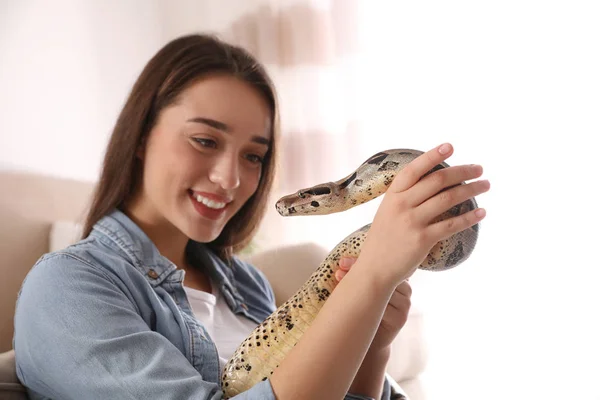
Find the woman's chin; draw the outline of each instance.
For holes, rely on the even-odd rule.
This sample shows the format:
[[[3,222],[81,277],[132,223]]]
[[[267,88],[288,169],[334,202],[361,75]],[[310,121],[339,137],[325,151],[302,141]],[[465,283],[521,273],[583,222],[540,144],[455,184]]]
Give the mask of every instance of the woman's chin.
[[[214,241],[221,233],[225,225],[225,221],[220,221],[208,220],[195,214],[183,214],[178,217],[178,223],[181,232],[190,239],[202,243],[208,243]]]
[[[196,227],[191,227],[186,234],[190,239],[200,243],[208,243],[213,241],[217,239],[223,229],[207,229],[203,227],[200,228]]]

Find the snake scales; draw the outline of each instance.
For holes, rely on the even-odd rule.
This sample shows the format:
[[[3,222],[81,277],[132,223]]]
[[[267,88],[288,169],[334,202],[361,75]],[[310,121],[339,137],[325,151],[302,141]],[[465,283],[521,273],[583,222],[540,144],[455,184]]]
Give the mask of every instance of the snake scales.
[[[226,365],[222,377],[222,387],[226,399],[247,390],[257,383],[268,378],[299,340],[316,316],[323,304],[335,287],[337,282],[334,276],[341,256],[357,256],[371,224],[367,224],[346,237],[334,248],[302,287],[251,333],[238,348]],[[377,153],[366,160],[350,175],[338,181],[318,185],[281,198],[275,205],[281,216],[296,215],[322,215],[346,210],[375,198],[384,193],[398,172],[423,152],[410,149],[395,149]],[[479,226],[475,225],[435,245],[419,268],[424,270],[439,271],[455,267],[469,257],[476,244]],[[477,205],[473,198],[453,207],[437,218],[441,220],[475,209]],[[425,175],[449,166],[445,163],[441,163]]]

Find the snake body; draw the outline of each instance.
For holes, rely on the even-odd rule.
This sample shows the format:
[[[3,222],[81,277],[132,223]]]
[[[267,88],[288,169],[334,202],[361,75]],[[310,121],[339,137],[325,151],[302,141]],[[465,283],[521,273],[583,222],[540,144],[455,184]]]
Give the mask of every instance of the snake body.
[[[343,256],[357,257],[371,224],[367,224],[349,235],[334,248],[302,287],[251,333],[238,348],[225,366],[221,382],[225,398],[229,398],[247,390],[260,381],[268,379],[288,353],[296,344],[310,325],[336,285],[335,272],[338,268],[339,259]],[[351,174],[339,181],[320,184],[281,198],[276,204],[276,209],[282,216],[305,215],[322,215],[343,211],[373,199],[384,193],[398,172],[423,152],[410,149],[395,149],[377,153],[366,160]],[[475,247],[479,228],[477,224],[435,245],[419,268],[425,270],[440,271],[455,267],[467,259]],[[470,199],[439,215],[438,221],[475,209],[477,205],[474,199]],[[441,163],[426,174],[449,166],[445,163]]]

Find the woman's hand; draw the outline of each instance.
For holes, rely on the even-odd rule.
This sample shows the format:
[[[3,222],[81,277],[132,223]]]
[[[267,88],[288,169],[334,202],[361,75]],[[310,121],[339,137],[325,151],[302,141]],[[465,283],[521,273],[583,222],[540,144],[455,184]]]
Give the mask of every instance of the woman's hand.
[[[390,345],[405,324],[407,320],[411,304],[412,289],[408,281],[407,279],[398,285],[390,298],[375,336],[370,347],[369,352],[383,350]],[[356,261],[355,257],[344,257],[340,259],[339,268],[335,274],[336,280],[341,281],[351,268]]]
[[[395,287],[412,275],[436,243],[477,223],[485,217],[485,211],[481,208],[438,222],[434,222],[437,217],[454,206],[487,191],[490,183],[485,180],[475,181],[460,186],[460,183],[480,177],[483,171],[481,166],[475,165],[456,166],[440,169],[422,178],[428,172],[451,155],[453,151],[451,144],[444,144],[425,153],[414,160],[397,174],[384,196],[366,238],[354,269],[364,269],[363,273],[369,273],[380,278],[382,282]]]

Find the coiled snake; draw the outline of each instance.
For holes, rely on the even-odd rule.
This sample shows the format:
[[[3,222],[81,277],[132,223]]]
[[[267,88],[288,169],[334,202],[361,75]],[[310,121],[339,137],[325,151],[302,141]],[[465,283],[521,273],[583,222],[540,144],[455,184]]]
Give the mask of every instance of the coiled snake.
[[[339,259],[343,256],[357,257],[371,224],[367,224],[346,237],[334,248],[302,287],[251,333],[238,348],[226,365],[222,377],[222,388],[226,399],[247,390],[260,381],[268,379],[286,355],[295,345],[309,326],[336,285],[335,272],[338,268]],[[318,185],[281,198],[276,204],[277,211],[283,216],[304,215],[321,215],[343,211],[373,199],[384,193],[398,172],[424,152],[408,149],[395,149],[377,153],[366,160],[350,175],[338,181]],[[419,268],[425,270],[440,271],[455,267],[469,257],[477,241],[479,225],[475,225],[435,245]],[[471,199],[453,207],[437,218],[441,220],[478,208],[475,200]],[[425,175],[449,166],[447,163],[441,163]]]

